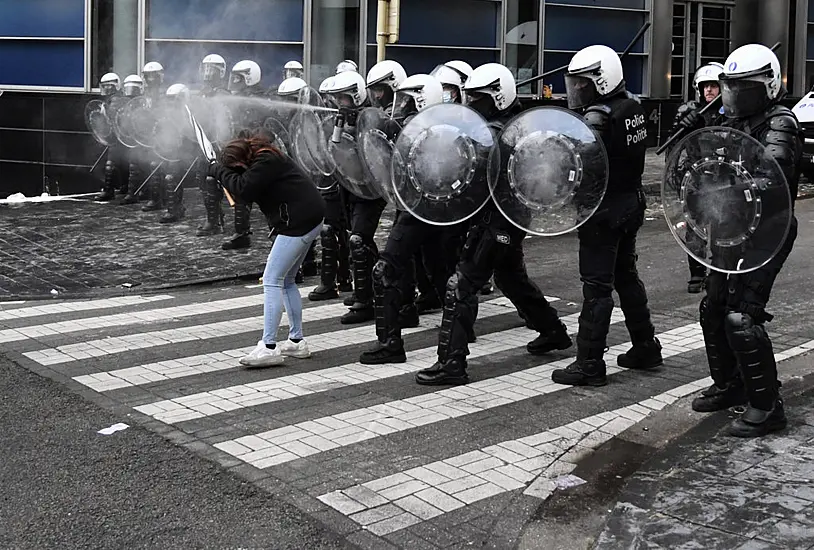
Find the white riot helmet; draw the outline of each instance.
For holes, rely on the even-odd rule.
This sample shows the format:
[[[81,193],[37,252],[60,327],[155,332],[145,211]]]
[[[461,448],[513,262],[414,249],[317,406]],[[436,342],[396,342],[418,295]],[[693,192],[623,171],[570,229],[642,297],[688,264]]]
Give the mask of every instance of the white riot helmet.
[[[782,78],[779,60],[769,48],[759,44],[750,44],[740,47],[731,53],[724,64],[724,72],[720,75],[724,113],[729,117],[741,117],[753,115],[763,110],[774,100],[780,96],[782,89]]]
[[[337,65],[335,73],[337,75],[343,72],[358,72],[358,65],[354,61],[350,60],[344,60]]]
[[[214,87],[219,87],[223,85],[226,75],[226,62],[224,58],[217,54],[208,54],[202,61],[200,68],[200,77],[202,81]]]
[[[463,103],[463,90],[465,79],[461,73],[445,64],[437,65],[430,74],[434,77],[442,84],[443,90],[443,101],[446,103]]]
[[[391,104],[393,101],[395,93],[401,83],[408,77],[402,65],[395,61],[389,60],[383,60],[372,67],[368,73],[367,78],[367,89],[373,106],[383,108]]]
[[[470,64],[460,60],[452,60],[443,64],[446,66],[453,69],[461,75],[461,79],[465,82],[471,75],[473,71],[473,69]]]
[[[334,76],[326,87],[325,93],[332,95],[339,107],[348,108],[358,108],[362,106],[367,98],[366,86],[365,79],[358,72],[352,71],[345,71]]]
[[[144,89],[144,84],[143,80],[139,75],[131,74],[124,79],[123,92],[126,97],[133,97],[142,96]]]
[[[277,95],[286,100],[295,102],[299,101],[303,91],[308,87],[307,83],[302,79],[298,77],[291,77],[286,79],[278,86]]]
[[[190,97],[190,93],[188,87],[183,84],[177,83],[170,86],[167,90],[166,95],[169,99],[177,101],[184,103],[188,103]]]
[[[160,87],[163,82],[164,76],[164,68],[159,62],[149,62],[142,68],[142,76],[145,86],[149,88],[155,88]]]
[[[571,60],[565,77],[568,105],[569,109],[581,109],[589,106],[599,99],[617,92],[624,87],[624,80],[621,60],[615,50],[603,45],[594,45],[583,49],[576,53]]]
[[[117,93],[121,88],[121,84],[120,77],[116,73],[110,72],[102,76],[100,80],[100,90],[102,96],[109,96]]]
[[[294,60],[292,60],[287,62],[284,66],[284,79],[294,78],[292,77],[302,78],[304,74],[304,68],[301,62]]]
[[[317,91],[322,95],[328,94],[328,90],[332,87],[332,83],[335,76],[330,76],[322,81]]]
[[[247,88],[258,85],[261,81],[262,75],[260,67],[257,63],[251,60],[243,60],[234,65],[231,72],[228,90],[234,94],[242,93]]]
[[[443,89],[441,84],[435,77],[425,74],[416,74],[408,77],[399,85],[393,105],[393,117],[398,119],[414,113],[419,112],[432,105],[438,104],[443,102]]]
[[[507,109],[515,102],[517,95],[515,79],[511,72],[506,66],[495,63],[487,63],[476,68],[466,82],[464,88],[468,105],[485,117]]]

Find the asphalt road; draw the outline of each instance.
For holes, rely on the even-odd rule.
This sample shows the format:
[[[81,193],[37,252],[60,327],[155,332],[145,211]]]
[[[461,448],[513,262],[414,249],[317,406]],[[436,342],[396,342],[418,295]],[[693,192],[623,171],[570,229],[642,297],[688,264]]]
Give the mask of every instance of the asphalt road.
[[[338,548],[350,542],[369,548],[437,548],[488,544],[505,549],[536,511],[540,501],[511,491],[379,538],[316,499],[355,483],[526,434],[540,427],[555,427],[593,413],[628,404],[705,374],[702,350],[677,355],[663,371],[663,378],[621,373],[602,391],[568,390],[515,403],[356,444],[278,466],[253,470],[231,456],[209,452],[218,441],[429,391],[412,384],[412,375],[329,390],[230,415],[222,414],[176,424],[177,431],[154,428],[160,423],[127,413],[137,405],[236,384],[286,376],[294,372],[320,373],[321,369],[357,360],[359,345],[326,351],[298,367],[254,373],[235,369],[116,390],[84,391],[71,379],[90,372],[106,372],[153,362],[254,345],[258,333],[237,327],[228,336],[207,334],[192,342],[146,345],[131,351],[110,351],[100,357],[72,360],[49,368],[23,355],[40,349],[57,350],[76,342],[187,328],[250,314],[248,309],[185,317],[184,310],[202,303],[258,294],[240,287],[221,286],[174,292],[167,303],[145,304],[125,311],[137,311],[179,305],[181,309],[165,318],[135,323],[27,337],[3,345],[0,361],[0,487],[0,548]],[[700,296],[686,294],[686,258],[656,213],[640,233],[640,271],[648,291],[659,331],[696,322]],[[800,233],[795,249],[778,281],[768,310],[777,316],[770,328],[779,348],[814,338],[814,310],[811,295],[814,201],[799,202]],[[547,295],[558,296],[561,315],[578,313],[581,294],[576,265],[577,243],[573,235],[551,239],[529,238],[526,249],[529,271]],[[471,361],[474,384],[541,363],[521,352],[510,350]],[[0,332],[52,322],[103,316],[106,312],[73,313],[0,321]],[[522,325],[518,317],[509,311],[478,321],[478,337]],[[307,336],[348,329],[326,315],[306,323]],[[407,336],[408,351],[432,345],[437,337],[433,329]],[[98,430],[124,420],[132,427],[109,436],[97,435]],[[622,324],[612,328],[613,344],[624,342],[627,336]],[[628,475],[624,464],[606,464],[608,473]],[[251,315],[262,314],[260,303],[251,306]]]

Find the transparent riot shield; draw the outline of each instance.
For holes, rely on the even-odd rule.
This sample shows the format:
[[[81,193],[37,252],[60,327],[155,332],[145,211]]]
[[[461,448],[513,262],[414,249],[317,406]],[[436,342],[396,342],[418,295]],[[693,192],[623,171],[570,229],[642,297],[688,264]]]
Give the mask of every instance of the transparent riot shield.
[[[331,122],[326,122],[326,118],[317,111],[309,109],[300,109],[294,116],[289,127],[289,131],[292,144],[293,154],[301,166],[309,164],[315,165],[319,173],[326,176],[332,174],[336,168],[335,164],[328,150],[328,141],[330,133],[326,135],[326,126],[332,126]]]
[[[391,167],[394,192],[404,209],[421,220],[434,225],[452,225],[470,218],[485,206],[490,196],[487,174],[488,159],[495,145],[493,134],[482,116],[471,108],[458,104],[438,104],[421,111],[406,124],[396,140]]]
[[[193,128],[189,123],[188,114],[181,103],[166,103],[154,109],[156,113],[153,140],[153,150],[161,159],[171,162],[182,160],[189,149],[189,145],[196,142]]]
[[[335,174],[338,182],[354,195],[366,199],[376,199],[381,197],[376,186],[372,184],[362,164],[356,139],[352,134],[346,131],[333,133],[328,144],[328,150],[336,166]]]
[[[396,196],[392,181],[392,162],[394,146],[394,142],[401,130],[401,125],[380,109],[371,107],[362,110],[358,117],[357,125],[358,147],[359,156],[368,181],[374,187],[378,194],[399,209],[404,209]]]
[[[498,138],[498,145],[490,155],[488,172],[490,191],[499,210],[512,224],[529,233],[542,236],[560,235],[576,229],[593,215],[602,201],[606,190],[608,178],[608,157],[602,142],[580,116],[568,110],[556,107],[541,107],[524,111],[506,125]]]
[[[97,141],[101,144],[107,146],[115,145],[117,140],[112,122],[111,115],[115,116],[115,113],[110,112],[108,107],[102,100],[90,100],[85,107],[85,119],[87,127]]]
[[[793,219],[792,198],[782,170],[763,145],[745,133],[732,128],[710,127],[693,132],[675,147],[666,162],[662,191],[665,218],[674,237],[688,254],[710,269],[732,274],[749,272],[764,266],[774,258],[786,240]]]
[[[156,113],[151,107],[151,101],[145,97],[137,97],[132,99],[121,109],[117,118],[118,124],[120,129],[134,140],[138,145],[148,148],[152,148],[154,144],[157,118]]]

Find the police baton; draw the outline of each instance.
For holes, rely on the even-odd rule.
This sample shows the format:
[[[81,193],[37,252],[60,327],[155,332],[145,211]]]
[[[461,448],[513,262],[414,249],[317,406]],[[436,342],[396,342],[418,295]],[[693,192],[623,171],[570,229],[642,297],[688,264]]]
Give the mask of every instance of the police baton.
[[[188,106],[184,105],[188,114],[189,120],[195,132],[197,141],[202,151],[205,158],[210,162],[217,160],[214,148],[206,136],[204,131],[195,118]],[[224,186],[220,185],[231,207],[235,207],[235,202],[228,190]]]
[[[150,174],[143,182],[133,194],[134,197],[138,195],[142,189],[158,170],[162,167],[164,163],[163,159]]]
[[[676,142],[685,136],[688,130],[687,128],[681,127],[661,146],[656,150],[656,154],[660,155],[669,148]],[[720,94],[697,113],[701,117],[707,114],[720,109],[722,105],[722,94]],[[777,42],[771,47],[771,51],[774,52],[781,46],[781,42]]]
[[[549,71],[548,71],[540,75],[535,76],[529,79],[517,83],[518,88],[530,83],[536,82],[543,79],[568,69],[569,65],[565,65]],[[630,52],[635,45],[650,27],[651,23],[649,21],[644,24],[625,49],[620,56],[620,60],[623,60]]]
[[[182,178],[179,183],[173,191],[177,193],[178,191],[181,187],[193,168],[197,163],[199,157],[196,157],[192,162]]]
[[[106,146],[105,148],[91,168],[89,172],[93,172],[109,149],[109,146]],[[1,96],[1,91],[0,94]]]

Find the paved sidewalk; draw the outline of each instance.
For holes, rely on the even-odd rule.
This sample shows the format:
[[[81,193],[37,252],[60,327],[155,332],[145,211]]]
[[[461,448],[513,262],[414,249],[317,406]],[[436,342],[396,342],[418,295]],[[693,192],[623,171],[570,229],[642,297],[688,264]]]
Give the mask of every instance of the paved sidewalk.
[[[595,547],[598,550],[644,549],[683,549],[688,548],[754,550],[809,549],[814,547],[814,389],[787,402],[789,429],[760,439],[746,440],[728,437],[721,428],[728,422],[727,415],[713,415],[658,455],[628,481]]]

